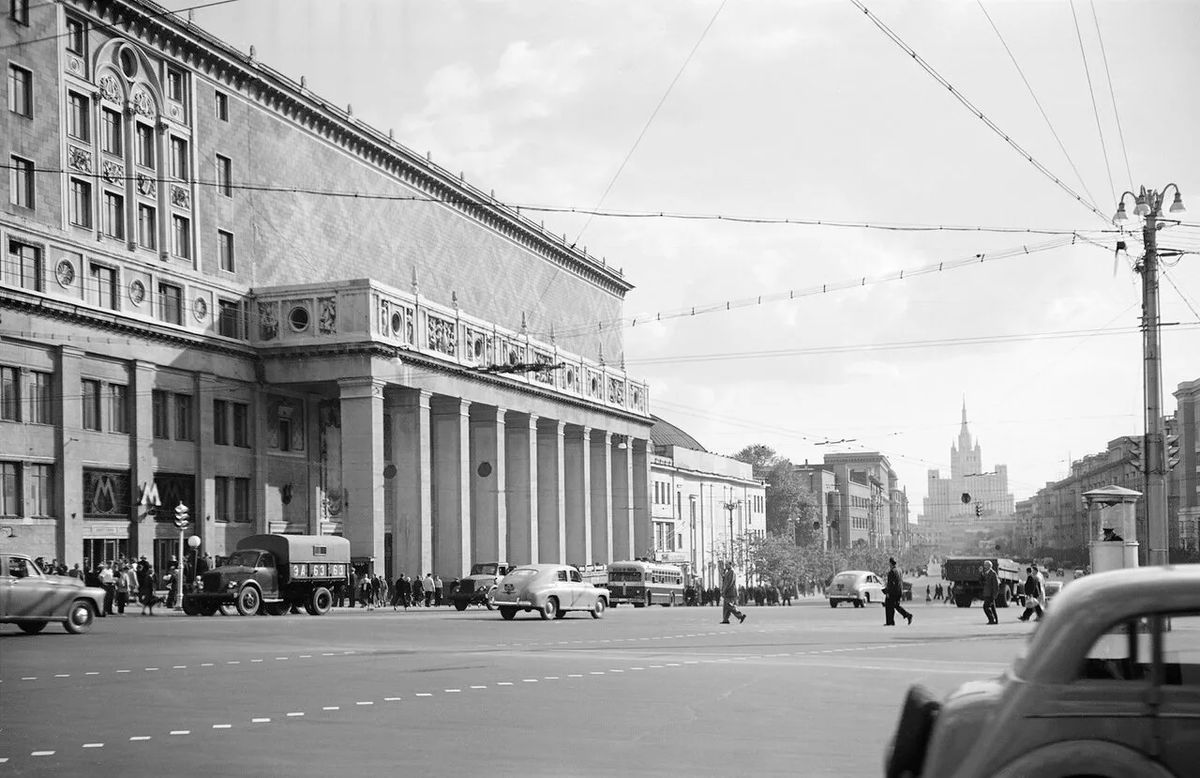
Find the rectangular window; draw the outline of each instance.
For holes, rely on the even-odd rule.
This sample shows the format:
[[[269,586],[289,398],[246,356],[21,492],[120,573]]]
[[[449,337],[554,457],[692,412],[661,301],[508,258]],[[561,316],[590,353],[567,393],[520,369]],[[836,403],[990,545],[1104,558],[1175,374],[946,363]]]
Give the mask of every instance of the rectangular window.
[[[230,478],[223,476],[218,476],[214,478],[214,519],[218,522],[228,522],[230,519],[229,515],[230,503]]]
[[[250,522],[250,478],[233,478],[234,504],[233,517],[236,522]]]
[[[292,451],[291,445],[292,421],[288,418],[278,418],[277,425],[278,450],[283,451]]]
[[[152,433],[154,438],[166,440],[169,436],[169,415],[168,396],[166,392],[161,390],[152,390]]]
[[[18,487],[17,470],[17,463],[7,462],[0,462],[0,516],[14,517],[19,515],[20,499],[20,491]]]
[[[54,466],[47,464],[34,464],[27,467],[27,476],[29,484],[30,510],[32,516],[43,517],[50,517],[54,515]]]
[[[229,119],[229,102],[228,95],[218,91],[215,94],[215,113],[218,120],[227,122]]]
[[[229,402],[222,400],[213,400],[213,441],[215,445],[229,445],[229,415],[228,410]]]
[[[11,281],[19,283],[19,287],[32,291],[43,291],[43,271],[42,256],[40,248],[11,239],[9,243],[9,267],[4,274]]]
[[[218,331],[221,336],[232,338],[241,338],[240,323],[240,313],[238,303],[226,300],[218,300]]]
[[[70,222],[77,226],[90,229],[92,224],[91,183],[73,178],[71,178]]]
[[[67,19],[67,50],[72,53],[82,56],[86,53],[86,29],[83,22],[75,19]]]
[[[172,69],[168,69],[167,77],[168,87],[168,95],[171,100],[180,101],[184,100],[184,89],[183,74],[179,71]]]
[[[153,250],[157,247],[156,211],[154,207],[142,204],[138,205],[138,225],[139,245],[145,248]]]
[[[175,394],[174,399],[176,421],[175,430],[175,439],[179,440],[190,441],[194,439],[192,414],[193,408],[193,399],[191,395]]]
[[[216,167],[218,191],[221,194],[228,197],[232,197],[231,173],[231,159],[218,154],[216,157]]]
[[[54,419],[52,401],[52,377],[49,373],[30,371],[30,400],[31,422],[41,424],[52,424]]]
[[[125,236],[125,225],[124,196],[115,193],[104,191],[104,233],[110,237],[123,240]]]
[[[110,431],[118,433],[129,433],[129,394],[127,386],[118,384],[109,385],[110,411],[109,421]]]
[[[19,115],[32,118],[33,110],[33,99],[32,72],[10,62],[8,72],[8,103],[10,111]]]
[[[99,431],[101,427],[101,407],[100,382],[92,379],[83,379],[81,383],[82,393],[82,427],[87,430]]]
[[[68,135],[85,142],[90,142],[90,101],[87,97],[71,92],[69,96],[68,121]]]
[[[182,324],[182,287],[164,282],[158,284],[159,306],[159,319],[165,322],[176,324]]]
[[[231,272],[235,272],[234,240],[234,236],[228,232],[218,230],[218,236],[220,267],[221,271]]]
[[[9,421],[21,421],[19,383],[18,378],[20,369],[13,367],[0,367],[0,420]]]
[[[233,444],[238,447],[249,448],[248,406],[243,403],[231,403],[232,419]]]
[[[87,299],[95,305],[111,310],[117,310],[117,272],[115,268],[96,263],[91,263],[88,282]]]
[[[34,162],[12,155],[11,159],[10,178],[10,202],[17,206],[30,209],[34,208]]]
[[[102,111],[102,130],[101,145],[104,152],[119,156],[123,154],[123,116],[118,112],[104,107]]]
[[[29,22],[29,0],[10,0],[10,14],[11,18],[15,23],[28,26]]]
[[[139,123],[136,126],[136,164],[154,170],[156,166],[156,141],[153,127]]]
[[[173,177],[184,181],[189,180],[189,165],[188,144],[186,140],[176,137],[172,137],[170,141],[171,151],[171,168],[170,172]]]
[[[189,218],[177,215],[172,215],[172,253],[176,256],[183,258],[190,258],[190,223]]]

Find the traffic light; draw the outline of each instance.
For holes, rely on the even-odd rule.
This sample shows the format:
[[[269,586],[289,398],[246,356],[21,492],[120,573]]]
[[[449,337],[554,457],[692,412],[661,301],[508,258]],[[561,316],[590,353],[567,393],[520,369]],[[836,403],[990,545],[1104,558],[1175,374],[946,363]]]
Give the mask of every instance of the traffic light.
[[[1166,442],[1167,472],[1171,472],[1178,463],[1180,458],[1180,444],[1178,435],[1167,435]]]
[[[977,517],[982,516],[983,510],[982,503],[975,503],[975,514]]]
[[[1140,438],[1131,438],[1129,451],[1130,463],[1138,472],[1143,471],[1144,467],[1143,456],[1143,440]]]
[[[189,525],[189,509],[181,502],[175,507],[175,517],[174,522],[178,529],[183,529]]]

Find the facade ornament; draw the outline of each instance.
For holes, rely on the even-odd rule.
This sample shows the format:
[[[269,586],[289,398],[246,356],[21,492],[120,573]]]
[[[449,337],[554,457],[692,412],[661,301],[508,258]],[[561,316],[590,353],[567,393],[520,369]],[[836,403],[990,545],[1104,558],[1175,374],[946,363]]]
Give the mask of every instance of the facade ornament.
[[[139,194],[146,196],[154,196],[156,192],[156,181],[149,176],[139,173],[136,179],[136,188]]]
[[[528,330],[526,314],[525,312],[522,312],[521,325],[520,331],[522,336],[528,336]]]
[[[278,304],[274,302],[258,302],[259,313],[260,333],[260,339],[264,341],[274,340],[278,335],[279,324],[278,315]]]
[[[603,348],[603,343],[599,344],[598,357],[598,361],[601,366],[605,366],[606,363],[605,360]]]
[[[411,289],[414,296],[419,296],[419,287],[417,275],[417,271],[415,265],[412,270],[411,285]]]
[[[171,205],[185,209],[190,207],[190,194],[186,188],[178,185],[172,185],[170,192]]]
[[[146,295],[146,289],[144,283],[139,279],[135,279],[130,284],[128,290],[128,295],[131,302],[136,306],[140,306],[145,299]]]
[[[99,95],[106,101],[119,104],[122,102],[122,91],[119,83],[116,77],[110,74],[106,74],[99,79]]]
[[[153,117],[155,113],[154,101],[144,89],[139,89],[134,92],[132,99],[133,110],[140,115],[148,117]]]
[[[257,63],[257,58],[256,47],[252,44],[249,49],[249,58],[252,63]]]
[[[556,346],[556,337],[553,323],[551,323],[549,333],[549,337],[551,346]]]
[[[69,260],[65,258],[59,261],[56,267],[55,273],[56,279],[60,286],[64,288],[69,288],[73,283],[75,279],[75,269],[73,263]]]
[[[115,183],[125,178],[125,172],[123,166],[117,163],[108,160],[104,160],[102,166],[102,174],[104,179],[110,183]]]
[[[306,76],[302,75],[300,79],[300,86],[302,90],[307,89],[307,81]]]
[[[459,305],[456,291],[452,291],[452,301],[451,299],[452,306],[457,312],[459,308]]]
[[[318,322],[319,332],[323,334],[332,334],[336,332],[336,297],[323,297],[318,299],[319,310],[320,312]]]
[[[193,309],[193,313],[196,319],[201,322],[204,321],[208,314],[208,305],[207,300],[203,297],[197,297],[194,302]]]
[[[92,168],[92,155],[90,151],[74,146],[69,146],[69,164],[71,167],[84,172],[91,172]]]

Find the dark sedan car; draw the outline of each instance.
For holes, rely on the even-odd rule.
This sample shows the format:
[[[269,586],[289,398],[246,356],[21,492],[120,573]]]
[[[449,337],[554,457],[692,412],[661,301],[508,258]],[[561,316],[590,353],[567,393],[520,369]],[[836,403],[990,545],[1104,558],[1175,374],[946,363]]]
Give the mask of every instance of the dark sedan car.
[[[77,634],[86,632],[92,625],[97,614],[103,614],[105,593],[103,588],[85,586],[83,582],[73,577],[44,574],[33,560],[26,555],[0,551],[0,623],[14,623],[27,633],[34,634],[40,632],[51,621],[61,622],[68,633]]]

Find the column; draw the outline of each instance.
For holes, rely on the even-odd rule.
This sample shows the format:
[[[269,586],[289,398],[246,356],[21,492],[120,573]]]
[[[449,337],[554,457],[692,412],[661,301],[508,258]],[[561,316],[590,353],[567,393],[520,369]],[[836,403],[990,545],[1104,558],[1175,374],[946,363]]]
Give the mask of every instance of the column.
[[[153,563],[153,542],[155,535],[155,518],[150,509],[155,507],[141,504],[143,492],[154,487],[153,397],[156,369],[152,363],[141,360],[134,360],[131,367],[129,392],[132,415],[129,440],[131,448],[130,460],[132,464],[130,476],[131,500],[137,501],[134,510],[136,534],[130,553],[135,557],[143,555]],[[162,511],[175,506],[159,506],[154,510]],[[82,472],[75,478],[81,482]]]
[[[541,419],[537,431],[538,476],[538,549],[540,562],[564,562],[566,555],[564,480],[564,422],[552,419]]]
[[[593,560],[591,526],[591,458],[590,429],[586,427],[572,427],[566,431],[564,439],[564,482],[566,547],[566,562],[578,565],[590,564]]]
[[[613,561],[613,518],[612,459],[611,455],[612,433],[602,430],[593,430],[591,436],[591,525],[590,529],[592,554],[590,561],[600,563],[608,563]]]
[[[633,481],[632,472],[632,453],[626,436],[615,435],[616,443],[611,449],[612,455],[612,531],[613,561],[634,560],[633,546],[634,536],[632,525],[632,496],[630,488]]]
[[[502,407],[474,406],[470,417],[471,509],[471,527],[474,556],[473,562],[507,561],[506,451],[505,411]]]
[[[650,492],[651,476],[651,450],[652,442],[648,439],[636,439],[631,441],[632,459],[632,474],[631,478],[633,502],[632,518],[633,528],[633,544],[636,557],[653,557],[653,528],[651,514]],[[670,500],[674,503],[674,494]]]
[[[391,504],[394,508],[393,555],[398,571],[415,578],[433,570],[432,482],[431,453],[431,392],[407,388],[399,392],[395,402],[389,409],[392,428],[392,462],[396,470],[387,487],[391,492]]]
[[[382,570],[384,533],[383,494],[383,381],[368,377],[338,380],[342,437],[343,484],[347,493],[342,533],[350,541],[352,557],[371,558],[373,570]]]
[[[197,373],[194,377],[196,403],[195,414],[197,418],[195,452],[195,504],[190,507],[191,524],[185,536],[198,535],[202,541],[195,553],[202,554],[207,551],[213,536],[212,512],[215,501],[215,481],[214,474],[217,452],[214,442],[214,428],[213,401],[216,390],[216,378],[213,374]],[[184,548],[190,560],[192,555],[191,548]]]
[[[59,558],[82,560],[83,541],[84,504],[82,462],[85,452],[77,436],[70,432],[82,429],[81,372],[83,351],[74,346],[59,346],[59,359],[56,418],[58,422],[56,446],[59,453],[55,503],[63,507],[56,544],[60,552]]]
[[[538,417],[533,414],[509,414],[505,428],[505,496],[507,523],[507,558],[510,563],[519,564],[537,563],[539,559],[538,506],[538,458],[537,437]]]
[[[433,572],[444,578],[459,578],[469,571],[471,558],[470,509],[470,442],[469,415],[470,403],[460,398],[438,396],[431,400],[433,565],[431,569],[422,572]]]
[[[267,392],[259,385],[251,388],[251,401],[249,410],[252,427],[251,433],[254,456],[254,473],[252,497],[250,509],[253,520],[252,533],[259,534],[268,532],[269,526],[267,519],[267,490],[270,476],[268,455],[269,425],[275,423],[276,419],[268,419],[269,400]],[[233,550],[233,546],[226,546],[223,553],[228,553]]]

